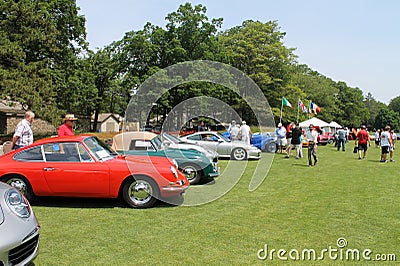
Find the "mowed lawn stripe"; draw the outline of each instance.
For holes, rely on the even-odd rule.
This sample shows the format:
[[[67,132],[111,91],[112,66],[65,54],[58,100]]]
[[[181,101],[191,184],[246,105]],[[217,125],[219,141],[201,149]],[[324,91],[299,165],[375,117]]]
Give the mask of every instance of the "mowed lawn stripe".
[[[40,253],[34,265],[177,265],[243,265],[286,264],[277,258],[261,260],[257,257],[257,252],[268,244],[269,249],[280,249],[291,250],[314,249],[318,252],[331,246],[337,248],[336,240],[342,236],[348,241],[347,248],[370,249],[375,253],[397,253],[400,236],[398,207],[400,202],[398,189],[400,184],[398,173],[400,169],[397,162],[384,164],[379,163],[380,149],[369,147],[367,160],[358,160],[357,155],[352,153],[353,142],[349,142],[347,152],[338,151],[331,145],[318,147],[319,163],[314,167],[308,167],[307,158],[297,160],[293,157],[286,160],[282,154],[276,154],[268,176],[257,190],[249,193],[248,188],[257,161],[250,161],[238,184],[227,194],[214,202],[194,207],[173,207],[159,203],[155,208],[140,210],[126,208],[116,200],[64,199],[40,199],[41,203],[33,206],[42,227]],[[339,260],[330,260],[327,255],[323,260],[302,263],[320,265],[344,264]],[[220,160],[220,164],[223,170],[228,161]],[[305,157],[308,149],[302,149]]]

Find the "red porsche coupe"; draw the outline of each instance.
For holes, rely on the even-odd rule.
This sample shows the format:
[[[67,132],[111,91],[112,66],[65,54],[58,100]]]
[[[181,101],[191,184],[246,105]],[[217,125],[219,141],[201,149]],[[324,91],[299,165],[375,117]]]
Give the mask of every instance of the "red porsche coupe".
[[[130,206],[136,208],[145,208],[153,206],[158,199],[171,203],[182,197],[189,184],[187,179],[177,168],[173,161],[165,157],[142,156],[124,156],[116,154],[104,143],[94,136],[85,135],[47,138],[35,142],[31,145],[0,156],[0,180],[20,190],[30,202],[36,196],[88,197],[105,198],[116,198],[120,196]]]

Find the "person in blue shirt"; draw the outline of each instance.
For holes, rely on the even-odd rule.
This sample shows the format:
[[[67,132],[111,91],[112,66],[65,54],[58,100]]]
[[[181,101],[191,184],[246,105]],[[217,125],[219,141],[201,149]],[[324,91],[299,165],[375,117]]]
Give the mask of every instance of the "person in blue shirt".
[[[282,126],[282,123],[279,123],[275,133],[276,133],[277,138],[277,142],[278,148],[280,151],[280,153],[283,153],[283,146],[284,148],[287,144],[286,133],[286,128]]]
[[[345,151],[346,149],[346,132],[344,128],[340,128],[337,132],[338,133],[338,137],[337,150],[338,152],[342,147],[342,151]]]

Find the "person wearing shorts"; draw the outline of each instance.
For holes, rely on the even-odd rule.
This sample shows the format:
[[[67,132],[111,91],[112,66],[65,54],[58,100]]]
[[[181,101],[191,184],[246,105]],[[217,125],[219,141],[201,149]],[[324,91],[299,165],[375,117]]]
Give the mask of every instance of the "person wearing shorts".
[[[390,127],[388,126],[386,126],[384,131],[381,134],[381,149],[382,151],[381,158],[380,162],[385,163],[387,163],[387,155],[390,151],[390,149],[392,145],[390,137]]]
[[[375,147],[379,148],[380,144],[380,133],[381,135],[380,129],[377,129],[374,134],[375,143]]]
[[[277,143],[278,147],[277,147],[280,151],[280,153],[283,153],[283,146],[284,148],[287,144],[286,134],[286,130],[285,127],[283,127],[282,123],[279,123],[275,133],[276,133],[277,139]]]
[[[358,159],[366,159],[366,155],[368,147],[368,144],[370,140],[369,138],[369,134],[366,130],[366,126],[364,125],[362,125],[361,130],[357,133],[358,151]],[[362,151],[363,153],[363,157],[361,157]]]
[[[296,159],[299,159],[300,157],[300,151],[301,141],[302,131],[300,127],[297,125],[295,123],[293,127],[292,125],[292,136],[290,145],[289,145],[287,154],[286,158],[289,158],[292,149],[295,149],[296,151]]]

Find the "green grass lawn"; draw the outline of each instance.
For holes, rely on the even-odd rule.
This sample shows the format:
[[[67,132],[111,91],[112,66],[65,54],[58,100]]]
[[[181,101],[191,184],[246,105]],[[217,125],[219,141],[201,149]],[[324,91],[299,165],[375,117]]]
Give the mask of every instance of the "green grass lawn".
[[[400,262],[400,199],[399,195],[400,181],[399,174],[400,162],[379,164],[380,150],[372,146],[368,151],[367,160],[357,160],[357,155],[352,153],[352,141],[346,152],[338,151],[331,145],[318,147],[319,164],[309,168],[305,157],[297,161],[294,157],[286,160],[282,154],[275,155],[273,163],[267,177],[259,188],[251,193],[247,190],[257,161],[250,161],[246,170],[239,181],[230,192],[215,201],[195,207],[182,206],[176,207],[160,204],[150,209],[139,210],[127,208],[117,200],[62,199],[42,198],[33,206],[41,226],[40,252],[34,265],[261,265],[292,264],[297,250],[299,254],[298,265],[342,265],[347,262],[344,255],[340,260],[340,253],[345,254],[348,249],[363,251],[370,248],[369,258],[374,259],[377,254],[395,254]],[[313,261],[301,259],[303,249],[315,249],[317,258],[323,254],[325,259]],[[269,256],[272,249],[283,249],[288,252],[282,255],[290,260],[285,262],[278,258],[277,252],[273,253],[273,260]],[[349,264],[356,265],[375,265],[376,261],[365,262],[362,258]],[[321,251],[331,248],[339,251],[330,254],[338,256],[337,260],[329,258],[329,253]],[[347,246],[339,249],[336,241],[340,238],[346,238]],[[261,256],[265,255],[263,248],[268,245],[268,259],[259,260],[257,253]],[[222,170],[229,162],[220,160]]]

